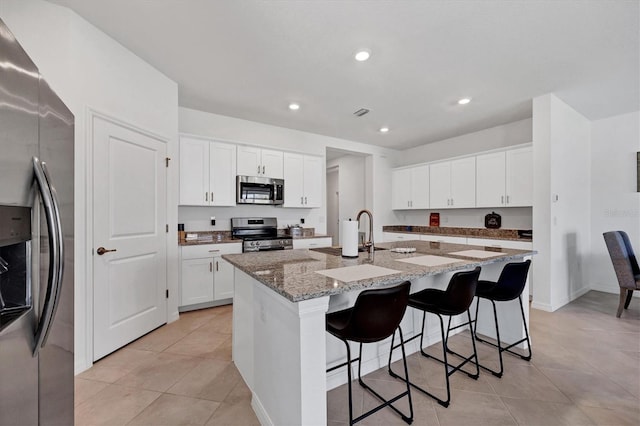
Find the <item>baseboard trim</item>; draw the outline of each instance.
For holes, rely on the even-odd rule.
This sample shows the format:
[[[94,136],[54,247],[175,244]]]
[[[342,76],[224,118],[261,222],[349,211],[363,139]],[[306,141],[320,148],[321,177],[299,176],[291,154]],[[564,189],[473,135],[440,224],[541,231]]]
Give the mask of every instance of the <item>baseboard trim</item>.
[[[274,424],[268,415],[263,405],[260,400],[256,394],[252,392],[252,396],[251,405],[261,425],[273,426]]]

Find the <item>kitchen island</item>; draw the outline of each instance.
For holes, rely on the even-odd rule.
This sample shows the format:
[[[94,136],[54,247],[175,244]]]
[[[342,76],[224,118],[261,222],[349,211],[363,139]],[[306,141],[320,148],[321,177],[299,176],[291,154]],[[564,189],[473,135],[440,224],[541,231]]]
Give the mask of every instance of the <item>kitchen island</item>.
[[[339,250],[322,249],[312,250],[303,249],[227,255],[222,257],[236,267],[233,318],[233,360],[253,394],[252,406],[262,424],[289,425],[326,424],[326,391],[347,382],[344,367],[327,375],[327,367],[342,362],[346,356],[343,344],[325,333],[325,316],[327,312],[343,309],[352,305],[360,290],[394,284],[407,280],[412,282],[411,293],[427,288],[445,288],[452,273],[482,266],[482,279],[496,279],[505,263],[534,255],[531,251],[472,246],[421,241],[402,241],[402,248],[415,248],[413,253],[398,253],[389,249],[398,248],[398,243],[385,243],[377,245],[384,249],[371,254],[362,252],[358,258],[349,259],[339,256]],[[499,315],[507,326],[501,330],[501,337],[507,342],[519,340],[525,334],[517,302],[501,304]],[[389,340],[364,346],[362,371],[364,375],[385,365],[389,348]],[[406,340],[420,331],[422,314],[408,309],[401,324]],[[481,316],[478,323],[480,333],[492,336],[493,324],[489,307],[481,305]],[[440,333],[435,329],[436,323],[431,319],[425,329],[425,344],[430,345],[438,341]],[[419,348],[417,339],[407,346],[407,353],[416,352]],[[394,359],[401,355],[397,350]]]

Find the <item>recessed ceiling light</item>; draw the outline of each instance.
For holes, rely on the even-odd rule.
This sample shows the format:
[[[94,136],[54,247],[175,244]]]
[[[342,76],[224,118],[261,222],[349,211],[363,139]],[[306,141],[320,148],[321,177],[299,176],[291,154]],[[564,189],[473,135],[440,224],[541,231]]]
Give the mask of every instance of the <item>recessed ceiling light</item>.
[[[300,105],[296,103],[290,103],[289,105],[289,109],[295,111],[300,109]]]
[[[355,60],[360,61],[360,62],[365,61],[369,59],[371,54],[370,51],[366,50],[359,50],[355,55]]]
[[[378,130],[382,133],[386,133],[389,132],[390,129],[387,127],[382,127]]]
[[[472,98],[463,98],[458,101],[458,104],[462,105],[466,105],[466,104],[470,103],[471,99]]]

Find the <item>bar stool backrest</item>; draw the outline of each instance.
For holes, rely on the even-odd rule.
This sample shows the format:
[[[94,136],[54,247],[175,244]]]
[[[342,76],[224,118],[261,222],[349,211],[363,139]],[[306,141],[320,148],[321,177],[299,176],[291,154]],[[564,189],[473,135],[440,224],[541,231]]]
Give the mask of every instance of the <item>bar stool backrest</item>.
[[[457,315],[467,311],[475,295],[477,284],[481,269],[479,266],[474,269],[475,270],[458,272],[452,276],[444,295],[444,305],[451,315]]]
[[[387,288],[367,290],[361,292],[358,296],[354,305],[350,320],[351,336],[357,336],[356,342],[368,343],[382,340],[392,335],[399,325],[405,313],[409,296],[410,286],[410,282],[406,281],[397,286]]]
[[[504,301],[512,300],[520,296],[524,289],[531,261],[532,260],[528,260],[521,262],[508,263],[504,267],[497,282],[497,285],[493,292],[495,296],[493,300]]]

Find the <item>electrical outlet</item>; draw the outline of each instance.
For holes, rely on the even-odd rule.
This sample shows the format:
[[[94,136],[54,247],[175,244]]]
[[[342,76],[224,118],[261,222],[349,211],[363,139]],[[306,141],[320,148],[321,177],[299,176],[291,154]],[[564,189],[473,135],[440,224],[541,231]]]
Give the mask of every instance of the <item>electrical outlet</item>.
[[[210,222],[212,226],[215,226],[216,224],[215,216],[213,216],[210,218]]]
[[[301,224],[304,224],[305,223],[305,219],[303,218],[301,218],[300,221]]]

